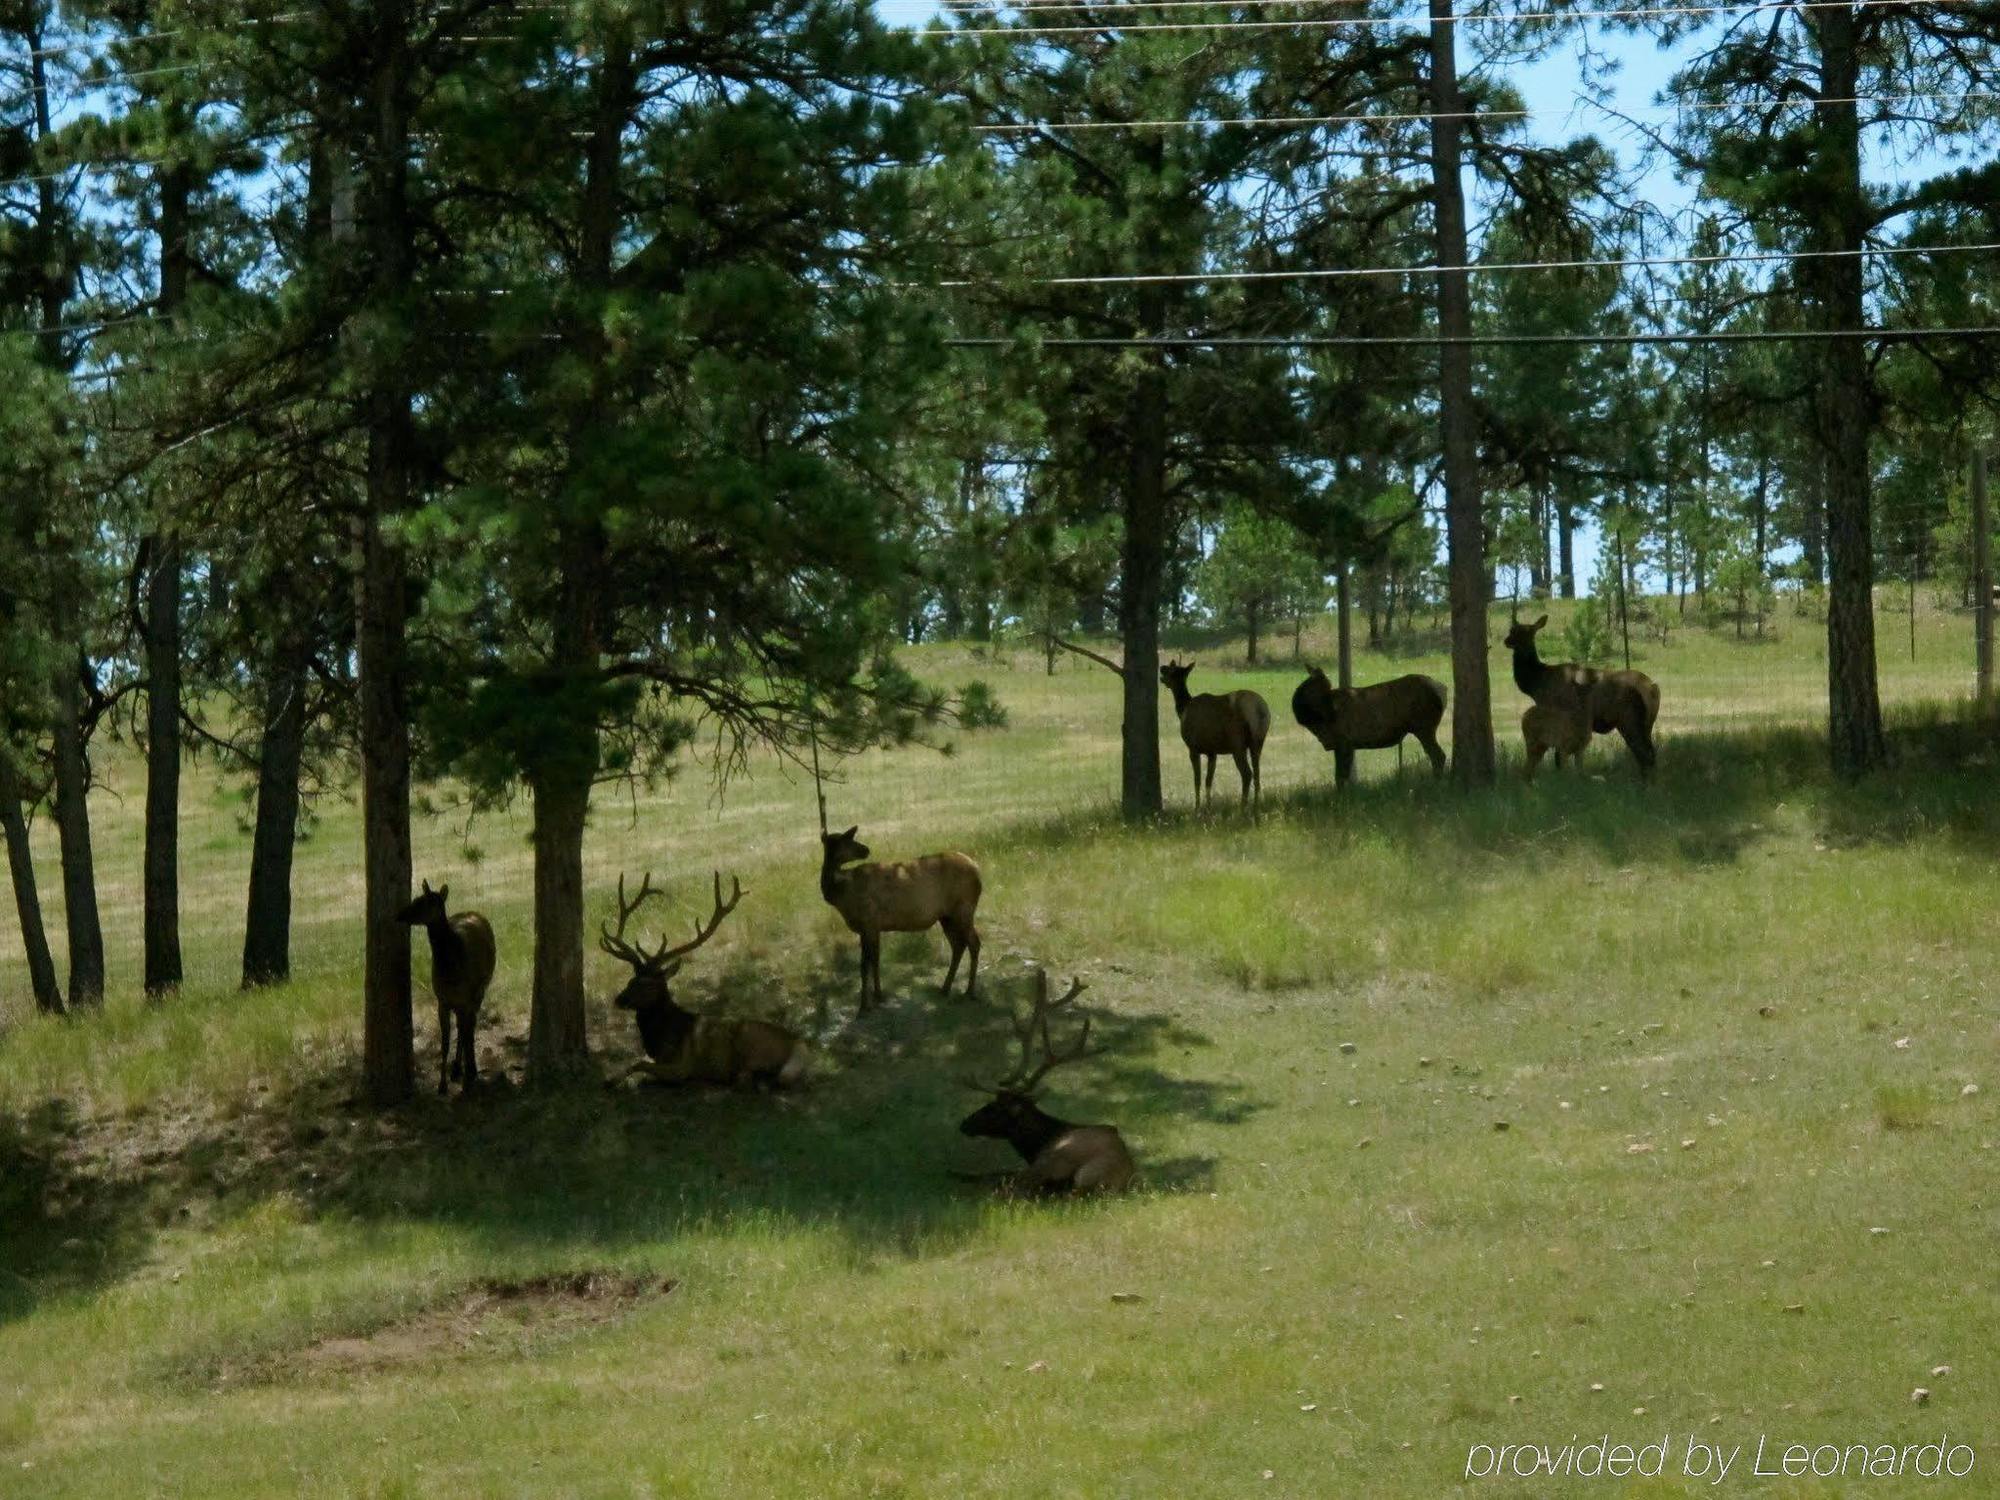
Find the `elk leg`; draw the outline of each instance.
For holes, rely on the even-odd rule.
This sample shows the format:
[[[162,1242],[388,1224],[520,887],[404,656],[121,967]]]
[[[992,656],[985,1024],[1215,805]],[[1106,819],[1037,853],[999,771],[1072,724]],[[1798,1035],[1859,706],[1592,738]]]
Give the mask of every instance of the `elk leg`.
[[[1528,743],[1525,771],[1525,778],[1529,781],[1533,780],[1540,762],[1546,752],[1546,747],[1539,743]],[[1557,751],[1557,766],[1561,765],[1561,752]]]
[[[1218,757],[1212,754],[1206,757],[1206,797],[1208,805],[1212,810],[1213,792],[1213,782],[1217,767]]]
[[[439,1095],[447,1094],[447,1081],[452,1053],[451,1040],[451,1009],[440,999],[437,1007],[440,1047],[439,1073],[437,1091]]]
[[[1199,810],[1201,803],[1201,758],[1198,752],[1190,750],[1190,761],[1194,784],[1194,800],[1196,809]]]
[[[1441,778],[1446,774],[1447,760],[1434,730],[1426,732],[1418,732],[1418,738],[1433,766],[1434,776]]]
[[[1250,801],[1252,778],[1249,757],[1245,751],[1240,749],[1232,752],[1232,758],[1239,773],[1241,785],[1240,807],[1247,808]]]
[[[470,1089],[477,1083],[476,1038],[477,1010],[472,1010],[460,1016],[458,1026],[459,1048],[462,1059],[462,1089]]]
[[[940,923],[950,944],[951,954],[949,966],[942,985],[942,993],[948,997],[965,947],[965,940],[959,926],[949,918],[943,918]]]
[[[1355,751],[1350,747],[1343,747],[1335,750],[1336,780],[1337,786],[1344,786],[1353,780],[1355,768]]]
[[[1254,800],[1261,805],[1261,743],[1250,747],[1251,780]]]
[[[967,986],[965,993],[968,999],[972,998],[976,991],[976,977],[981,944],[981,940],[975,924],[969,919],[966,924],[966,939],[970,955]]]
[[[880,971],[880,935],[872,935],[862,939],[862,982],[863,988],[862,1009],[866,1010],[882,999]]]

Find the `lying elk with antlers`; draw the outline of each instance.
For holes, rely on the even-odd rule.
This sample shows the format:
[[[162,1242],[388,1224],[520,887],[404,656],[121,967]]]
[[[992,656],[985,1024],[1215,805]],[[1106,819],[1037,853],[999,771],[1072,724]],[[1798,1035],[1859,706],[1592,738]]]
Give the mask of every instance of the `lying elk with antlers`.
[[[1047,1114],[1034,1101],[1034,1091],[1051,1070],[1086,1054],[1091,1022],[1086,1017],[1070,1049],[1057,1053],[1050,1039],[1049,1016],[1074,1002],[1087,986],[1078,978],[1060,999],[1050,1001],[1046,971],[1037,971],[1037,994],[1025,1023],[1011,1016],[1021,1050],[1019,1065],[996,1088],[968,1084],[994,1097],[960,1124],[962,1135],[1006,1140],[1029,1165],[1004,1175],[1002,1189],[1012,1194],[1033,1195],[1123,1191],[1135,1177],[1136,1167],[1119,1131],[1110,1125],[1076,1125]],[[1034,1058],[1038,1036],[1042,1057]]]
[[[808,1046],[793,1032],[770,1022],[698,1015],[675,1004],[669,986],[686,956],[705,944],[742,898],[740,882],[733,877],[731,895],[724,901],[718,871],[714,876],[714,911],[706,923],[697,922],[695,936],[685,944],[648,951],[641,944],[625,942],[626,925],[650,897],[664,893],[652,885],[648,871],[636,896],[627,901],[623,875],[619,879],[617,931],[600,926],[600,948],[630,966],[634,975],[614,1000],[618,1008],[633,1011],[648,1060],[632,1070],[666,1083],[698,1082],[736,1086],[752,1082],[787,1088],[800,1082],[807,1064]]]

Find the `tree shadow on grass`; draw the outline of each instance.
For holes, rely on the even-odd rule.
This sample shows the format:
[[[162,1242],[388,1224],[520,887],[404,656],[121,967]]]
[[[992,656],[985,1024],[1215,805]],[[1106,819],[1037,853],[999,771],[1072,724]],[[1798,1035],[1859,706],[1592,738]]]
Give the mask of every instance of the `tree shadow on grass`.
[[[307,1217],[366,1223],[450,1225],[496,1261],[601,1262],[688,1234],[790,1226],[835,1232],[853,1264],[949,1251],[979,1231],[988,1197],[947,1170],[1001,1165],[956,1129],[977,1100],[958,1079],[994,1076],[1014,1036],[997,1002],[935,1001],[935,990],[916,986],[821,1040],[811,1083],[795,1093],[628,1086],[618,1080],[638,1055],[629,1016],[596,1008],[597,1074],[551,1091],[523,1087],[508,1037],[486,1043],[481,1087],[461,1099],[422,1094],[407,1108],[377,1115],[356,1105],[352,1058],[336,1058],[250,1100],[226,1101],[193,1118],[166,1105],[134,1116],[82,1124],[56,1103],[0,1125],[0,1322],[24,1316],[45,1298],[114,1284],[141,1265],[163,1224],[227,1222],[281,1197]],[[1137,1141],[1191,1123],[1236,1124],[1256,1107],[1236,1086],[1169,1072],[1209,1040],[1159,1014],[1103,1014],[1096,1035],[1104,1050],[1064,1072],[1062,1098],[1084,1118],[1114,1120]],[[1142,1165],[1150,1191],[1181,1191],[1207,1184],[1214,1162],[1186,1155]]]
[[[1524,864],[1581,848],[1617,865],[1678,869],[1731,864],[1767,833],[1783,807],[1806,807],[1829,836],[1853,843],[1944,835],[1975,852],[2000,849],[2000,801],[1992,798],[1993,767],[2000,762],[2000,726],[1957,706],[1899,710],[1890,727],[1893,767],[1849,785],[1832,776],[1823,733],[1808,727],[1662,734],[1655,778],[1643,782],[1617,738],[1599,737],[1580,770],[1548,768],[1529,784],[1503,734],[1503,760],[1495,786],[1470,794],[1432,776],[1420,756],[1399,774],[1373,776],[1341,788],[1325,783],[1266,797],[1257,819],[1197,812],[1180,804],[1145,825],[1126,825],[1111,806],[1018,825],[991,844],[1043,850],[1078,848],[1106,839],[1181,841],[1191,834],[1238,839],[1253,858],[1257,823],[1276,820],[1303,829],[1336,860],[1355,839],[1386,840],[1436,861],[1439,890],[1445,894],[1469,872],[1460,855],[1476,854]],[[1363,752],[1369,770],[1394,752]]]

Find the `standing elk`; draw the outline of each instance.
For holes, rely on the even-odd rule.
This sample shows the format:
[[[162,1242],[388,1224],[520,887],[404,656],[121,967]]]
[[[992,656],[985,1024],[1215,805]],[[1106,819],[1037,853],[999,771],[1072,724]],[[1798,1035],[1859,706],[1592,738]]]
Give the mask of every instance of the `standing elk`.
[[[740,882],[733,877],[731,895],[723,900],[719,871],[714,874],[714,909],[707,923],[697,922],[694,938],[682,945],[649,951],[624,937],[627,924],[651,896],[660,895],[646,872],[636,897],[626,900],[624,876],[619,877],[617,931],[600,923],[600,948],[632,968],[632,977],[613,1001],[617,1008],[633,1011],[648,1060],[632,1070],[666,1083],[696,1082],[737,1086],[756,1082],[787,1088],[800,1082],[808,1060],[808,1047],[795,1033],[768,1021],[696,1015],[674,1002],[669,985],[686,956],[705,944],[742,898]]]
[[[1561,770],[1566,758],[1573,764],[1578,764],[1591,739],[1591,725],[1578,705],[1552,702],[1547,704],[1534,703],[1522,714],[1521,725],[1526,755],[1525,776],[1532,781],[1543,756],[1553,750],[1557,769]]]
[[[1593,734],[1619,733],[1646,778],[1657,760],[1651,732],[1659,710],[1660,690],[1650,677],[1633,669],[1601,670],[1572,662],[1549,664],[1539,658],[1536,635],[1548,623],[1546,613],[1531,623],[1513,622],[1502,643],[1512,652],[1512,674],[1519,689],[1537,704],[1581,714]]]
[[[1359,688],[1336,688],[1320,668],[1313,668],[1292,695],[1294,718],[1335,755],[1336,785],[1345,785],[1353,778],[1356,750],[1398,747],[1406,736],[1414,736],[1430,759],[1436,777],[1445,775],[1447,760],[1436,736],[1448,701],[1445,683],[1416,673]]]
[[[981,941],[974,919],[983,888],[978,865],[962,852],[940,852],[907,862],[869,863],[870,849],[857,840],[858,824],[841,833],[822,833],[821,894],[861,941],[861,1009],[866,1011],[873,1001],[882,1001],[880,965],[881,933],[925,931],[935,924],[942,927],[951,947],[951,961],[941,989],[949,995],[962,954],[971,954],[965,996],[974,995]]]
[[[1085,1055],[1091,1024],[1086,1017],[1070,1049],[1057,1053],[1049,1036],[1050,1015],[1074,1002],[1086,987],[1080,979],[1072,979],[1068,993],[1051,1002],[1046,971],[1037,970],[1037,993],[1025,1023],[1010,1013],[1022,1054],[1016,1069],[993,1088],[969,1080],[967,1085],[993,1097],[959,1125],[963,1136],[1005,1139],[1028,1165],[1023,1169],[1005,1174],[1000,1186],[1007,1193],[1033,1196],[1122,1191],[1132,1182],[1137,1169],[1118,1129],[1107,1124],[1077,1125],[1044,1112],[1035,1102],[1034,1091],[1051,1070]],[[1041,1058],[1034,1056],[1039,1034]]]
[[[475,1038],[478,1015],[496,966],[496,944],[488,919],[475,912],[462,912],[454,917],[447,917],[448,883],[434,892],[425,880],[420,895],[397,913],[397,922],[426,929],[432,956],[432,987],[436,1001],[440,1039],[440,1069],[437,1093],[447,1093],[447,1076],[461,1079],[462,1091],[477,1083]],[[452,1058],[452,1018],[456,1017],[458,1032],[457,1058]]]
[[[1217,758],[1224,753],[1232,757],[1242,781],[1242,804],[1248,806],[1254,793],[1261,800],[1261,754],[1270,724],[1270,711],[1264,699],[1254,691],[1240,690],[1224,694],[1190,695],[1186,682],[1195,665],[1170,662],[1160,668],[1160,681],[1170,689],[1182,739],[1188,750],[1194,777],[1196,807],[1201,806],[1204,786],[1201,759],[1207,758],[1206,786],[1211,807]]]

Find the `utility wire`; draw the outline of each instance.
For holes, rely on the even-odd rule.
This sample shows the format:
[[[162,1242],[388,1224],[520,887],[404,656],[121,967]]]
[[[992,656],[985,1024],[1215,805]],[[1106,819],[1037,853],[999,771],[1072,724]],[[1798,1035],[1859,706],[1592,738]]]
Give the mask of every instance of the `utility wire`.
[[[1133,274],[1037,278],[1025,284],[1045,286],[1072,286],[1327,279],[1385,276],[1399,277],[1461,273],[1487,274],[1540,270],[1627,270],[1653,267],[1786,262],[1800,260],[2000,251],[2000,241],[1969,244],[1876,246],[1846,249],[1756,252],[1553,261],[1486,262],[1455,267],[1429,264],[1246,271]],[[935,283],[936,287],[956,289],[1000,284],[992,281],[962,279]]]
[[[1946,338],[1983,338],[2000,336],[2000,325],[1907,329],[1883,328],[1768,330],[1700,333],[1510,334],[1364,336],[1360,335],[1241,336],[1163,335],[1121,337],[1055,336],[1030,340],[1035,347],[1132,349],[1209,348],[1219,349],[1468,346],[1679,345],[1713,343],[1790,342],[1834,342],[1856,339],[1889,342],[1913,342]],[[968,348],[1008,348],[1024,342],[1013,336],[971,336],[945,339],[945,346]]]
[[[1495,12],[1441,16],[1305,18],[1282,20],[1143,23],[1129,27],[1105,22],[1094,26],[1048,27],[966,27],[918,28],[905,33],[912,36],[954,38],[1097,36],[1106,33],[1249,31],[1397,27],[1426,27],[1436,25],[1592,24],[1599,21],[1662,19],[1693,16],[1744,15],[1778,12],[1803,12],[1835,8],[1852,9],[1854,0],[1756,0],[1752,3],[1687,6],[1658,6],[1552,12]],[[1979,0],[1866,0],[1874,9],[1901,8],[1924,4],[1976,4]]]

